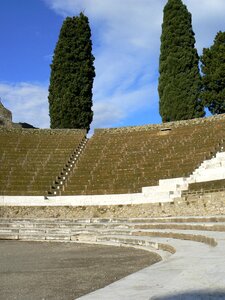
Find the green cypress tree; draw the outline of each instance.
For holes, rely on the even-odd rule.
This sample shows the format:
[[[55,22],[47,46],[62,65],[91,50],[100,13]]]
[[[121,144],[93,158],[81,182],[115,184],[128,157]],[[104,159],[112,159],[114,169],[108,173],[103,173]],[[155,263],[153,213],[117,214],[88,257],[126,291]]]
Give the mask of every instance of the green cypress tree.
[[[201,88],[201,79],[198,65],[199,59],[195,45],[195,40],[194,33],[192,29],[192,18],[186,7],[181,0],[169,0],[164,8],[164,15],[162,27],[160,60],[159,69],[159,84],[158,88],[160,100],[160,113],[163,122],[190,119],[205,116],[204,108],[199,99],[199,95]]]
[[[203,48],[203,54],[201,57],[201,64],[202,62],[201,68],[203,75],[202,79],[203,87],[200,97],[205,105],[209,110],[213,114],[218,114],[225,113],[225,32],[219,31],[214,40],[214,44],[209,48]]]
[[[91,32],[88,19],[82,12],[79,16],[70,18],[71,17],[66,18],[62,26],[57,44],[54,52],[53,61],[51,65],[51,72],[49,90],[49,109],[51,124],[51,128],[80,128],[89,130],[93,118],[92,105],[92,92],[93,82],[95,75],[95,71],[93,63],[94,59],[92,52]]]

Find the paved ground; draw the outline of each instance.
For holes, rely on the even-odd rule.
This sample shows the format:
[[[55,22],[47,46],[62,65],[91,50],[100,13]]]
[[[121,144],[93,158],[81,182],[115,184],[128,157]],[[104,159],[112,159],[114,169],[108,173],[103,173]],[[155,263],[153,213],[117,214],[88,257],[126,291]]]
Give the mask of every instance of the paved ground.
[[[115,281],[156,262],[158,258],[157,256],[148,252],[131,248],[124,248],[81,244],[57,243],[20,242],[16,241],[0,241],[0,300],[46,300],[50,299],[59,300],[70,300],[105,286]]]
[[[163,239],[157,238],[158,243],[167,241],[177,249],[177,252],[167,260],[144,269],[131,275],[94,292],[78,299],[87,300],[151,300],[218,300],[225,299],[225,257],[224,253],[225,245],[225,236],[224,232],[203,232],[209,236],[214,236],[218,242],[218,247],[213,247],[197,242],[168,239]]]

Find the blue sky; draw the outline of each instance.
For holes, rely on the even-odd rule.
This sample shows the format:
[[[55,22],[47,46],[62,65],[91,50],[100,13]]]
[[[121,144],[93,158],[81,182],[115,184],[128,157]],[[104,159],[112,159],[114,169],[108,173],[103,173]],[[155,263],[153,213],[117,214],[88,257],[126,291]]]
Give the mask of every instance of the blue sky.
[[[111,127],[160,123],[161,119],[158,110],[158,94],[157,89],[160,40],[163,11],[166,0],[0,0],[0,96],[4,105],[13,112],[13,121],[18,122],[27,122],[41,128],[49,128],[48,103],[48,90],[51,60],[63,20],[67,16],[78,15],[82,10],[89,18],[92,31],[93,50],[95,61],[96,75],[93,92],[93,102],[94,118],[91,128]],[[214,37],[219,30],[225,31],[225,0],[183,0],[193,17],[193,28],[196,35],[196,46],[200,55],[203,47],[209,47],[213,42]]]

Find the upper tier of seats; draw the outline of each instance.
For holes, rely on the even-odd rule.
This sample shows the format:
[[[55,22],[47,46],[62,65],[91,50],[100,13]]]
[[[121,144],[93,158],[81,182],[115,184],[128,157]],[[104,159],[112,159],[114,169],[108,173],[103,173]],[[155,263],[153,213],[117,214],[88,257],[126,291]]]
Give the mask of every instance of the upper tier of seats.
[[[149,186],[158,185],[159,179],[163,179],[179,177],[185,177],[191,174],[195,168],[199,166],[203,160],[211,158],[216,152],[221,150],[224,145],[225,137],[225,115],[194,120],[169,123],[161,125],[119,128],[115,129],[96,130],[94,135],[87,144],[86,148],[68,181],[63,195],[90,194],[108,194],[131,193],[140,192],[142,187]]]
[[[40,130],[26,129],[0,129],[0,195],[44,195],[49,189],[56,177],[60,172],[68,160],[70,155],[74,152],[86,135],[86,130],[54,130],[44,129]]]
[[[209,159],[218,151],[223,150],[225,139],[225,115],[208,118],[170,123],[159,125],[154,125],[97,130],[93,136],[88,142],[75,165],[74,169],[70,173],[61,195],[110,194],[131,193],[140,192],[142,187],[156,185],[160,179],[189,176],[205,159]],[[0,195],[45,195],[55,180],[69,160],[71,156],[82,143],[86,135],[86,130],[64,130],[0,129]]]

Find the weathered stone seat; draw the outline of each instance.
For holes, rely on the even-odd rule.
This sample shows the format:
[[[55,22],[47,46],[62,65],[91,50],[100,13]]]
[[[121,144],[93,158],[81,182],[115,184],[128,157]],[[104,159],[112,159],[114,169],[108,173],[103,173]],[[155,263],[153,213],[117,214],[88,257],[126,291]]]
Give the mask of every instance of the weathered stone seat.
[[[80,143],[84,139],[86,134],[85,130],[50,130],[16,129],[0,129],[0,195],[43,195],[47,193],[55,179],[67,162]]]
[[[187,177],[206,159],[211,158],[215,153],[221,149],[224,138],[224,130],[225,120],[224,116],[205,119],[168,123],[167,126],[172,130],[164,131],[164,125],[119,128],[113,129],[97,130],[89,142],[72,175],[71,175],[67,185],[63,193],[66,195],[87,194],[93,194],[97,187],[104,192],[119,194],[123,188],[124,193],[134,192],[140,192],[142,187],[154,185],[158,185],[159,179],[165,179],[179,177]],[[80,190],[79,183],[86,185],[84,190]]]

